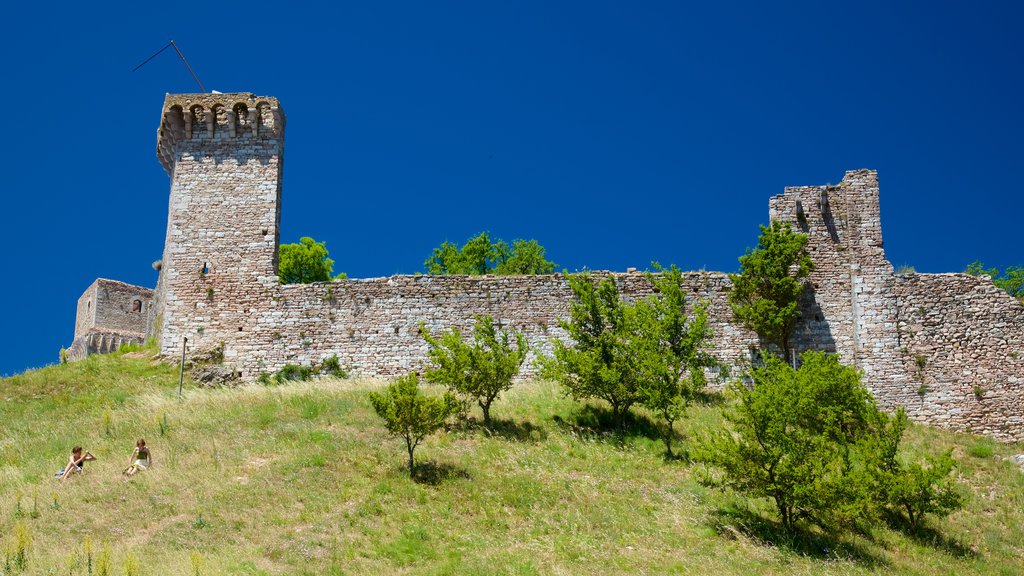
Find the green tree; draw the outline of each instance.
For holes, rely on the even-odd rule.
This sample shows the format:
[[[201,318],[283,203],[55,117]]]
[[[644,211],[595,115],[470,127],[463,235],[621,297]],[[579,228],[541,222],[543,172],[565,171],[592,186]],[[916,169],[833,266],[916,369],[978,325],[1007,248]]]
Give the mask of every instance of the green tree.
[[[773,499],[784,529],[792,530],[801,517],[824,521],[834,514],[865,515],[869,503],[868,476],[863,465],[856,469],[851,453],[870,432],[872,419],[877,409],[856,368],[841,365],[836,356],[817,352],[805,352],[800,369],[794,369],[775,356],[765,357],[765,366],[751,369],[753,386],[736,383],[730,387],[738,402],[724,414],[731,427],[705,439],[697,458],[722,471],[720,484],[752,497],[764,497]]]
[[[977,260],[968,265],[965,273],[977,276],[986,275],[990,277],[995,285],[1009,294],[1014,297],[1024,301],[1024,267],[1008,266],[1002,275],[996,267],[986,269],[982,263]]]
[[[665,425],[663,434],[668,458],[673,457],[671,441],[674,434],[674,423],[684,415],[686,409],[706,385],[704,368],[717,365],[717,360],[707,350],[711,345],[712,331],[708,323],[707,302],[701,302],[694,306],[692,315],[686,315],[686,301],[682,273],[675,265],[666,270],[655,264],[660,273],[646,275],[654,288],[654,294],[636,302],[631,313],[635,319],[632,337],[636,339],[640,349],[640,397],[643,404],[658,415]]]
[[[535,240],[528,240],[516,239],[510,248],[504,241],[499,241],[496,245],[497,261],[495,273],[501,275],[537,275],[550,274],[555,271],[556,265],[546,259],[546,249]]]
[[[883,413],[878,414],[877,436],[873,438],[867,456],[872,465],[873,491],[877,504],[905,515],[912,530],[917,530],[926,514],[944,517],[964,506],[964,499],[950,475],[955,465],[951,450],[935,456],[925,456],[926,465],[914,462],[906,462],[906,458],[900,458],[899,449],[903,434],[907,425],[907,415],[901,407],[894,416],[888,416]]]
[[[414,451],[422,440],[442,427],[448,418],[461,410],[461,405],[453,395],[447,393],[442,397],[425,396],[419,387],[419,378],[414,374],[399,377],[383,391],[370,393],[370,401],[377,414],[382,418],[389,433],[405,439],[408,455],[408,466],[410,477],[414,475]]]
[[[609,403],[620,430],[624,431],[624,418],[631,406],[641,400],[641,353],[632,337],[631,315],[622,301],[614,277],[608,276],[595,283],[588,273],[569,275],[568,281],[575,298],[570,305],[570,319],[558,323],[573,341],[571,346],[559,339],[552,340],[553,355],[540,358],[541,376],[559,382],[573,399],[599,398]]]
[[[557,265],[545,259],[545,249],[535,240],[515,240],[511,246],[502,240],[493,242],[487,232],[483,232],[470,239],[460,248],[455,244],[447,241],[441,244],[424,263],[428,274],[465,274],[469,275],[498,274],[504,275],[519,274],[551,274]]]
[[[807,236],[793,231],[789,224],[772,220],[770,226],[762,226],[758,246],[739,258],[741,267],[739,273],[728,275],[733,285],[728,298],[734,314],[741,324],[755,332],[762,340],[779,348],[786,359],[790,356],[789,341],[800,314],[798,303],[804,288],[804,280],[815,267],[806,249]]]
[[[282,284],[291,284],[330,281],[334,262],[329,256],[324,242],[318,242],[310,237],[301,237],[299,244],[281,244],[279,252],[279,258],[278,275]],[[344,278],[345,274],[340,274],[337,278]]]
[[[491,432],[490,407],[499,395],[510,388],[526,357],[528,350],[525,336],[520,333],[496,329],[493,318],[487,316],[477,316],[472,341],[466,342],[459,331],[455,328],[434,337],[421,325],[421,333],[429,345],[428,356],[432,364],[425,372],[426,379],[432,382],[445,385],[451,390],[476,402],[482,410],[485,428]]]

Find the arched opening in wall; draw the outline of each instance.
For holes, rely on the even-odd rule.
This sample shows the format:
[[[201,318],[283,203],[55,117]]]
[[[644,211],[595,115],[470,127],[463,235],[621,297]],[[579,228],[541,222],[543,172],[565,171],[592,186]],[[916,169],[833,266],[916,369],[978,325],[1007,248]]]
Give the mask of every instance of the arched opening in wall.
[[[260,126],[270,129],[274,129],[274,115],[271,106],[265,102],[257,103],[258,119]]]
[[[195,105],[190,108],[191,116],[191,131],[194,136],[206,133],[205,115],[205,111],[203,107],[198,105]]]
[[[87,311],[91,311],[91,300],[87,300]]]
[[[223,136],[229,133],[227,109],[222,105],[218,104],[212,107],[211,112],[214,116],[215,122],[215,133]]]
[[[137,299],[133,301],[132,306],[132,312],[135,313],[141,313],[142,311],[143,305],[141,300]]]
[[[184,119],[182,106],[174,105],[169,108],[165,114],[164,121],[164,129],[169,131],[174,137],[179,138],[184,137]]]
[[[243,103],[238,103],[234,105],[233,109],[235,113],[237,123],[239,128],[245,128],[250,126],[249,118],[249,113],[248,106]]]

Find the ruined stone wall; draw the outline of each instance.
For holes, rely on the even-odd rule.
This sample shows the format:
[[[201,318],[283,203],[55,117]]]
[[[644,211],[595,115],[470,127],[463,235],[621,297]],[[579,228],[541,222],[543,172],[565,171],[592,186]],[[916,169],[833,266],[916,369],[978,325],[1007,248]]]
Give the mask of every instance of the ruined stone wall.
[[[94,281],[83,293],[78,300],[77,304],[74,337],[76,339],[88,333],[95,325],[95,311],[96,291],[97,281]]]
[[[1006,440],[1021,440],[1024,436],[1024,304],[1009,296],[987,279],[961,274],[912,274],[895,280],[895,292],[899,310],[898,334],[901,343],[892,356],[900,361],[906,378],[903,386],[886,389],[880,398],[887,406],[903,405],[914,419],[954,430],[968,430]]]
[[[147,327],[147,318],[152,299],[153,290],[131,285],[122,282],[100,279],[95,283],[95,326],[97,330],[115,333],[145,335]]]
[[[112,352],[125,342],[143,342],[148,329],[153,293],[151,289],[131,285],[114,280],[98,279],[87,288],[78,301],[74,339],[67,352],[67,360],[79,360],[91,354]]]
[[[162,354],[180,353],[183,338],[188,338],[194,350],[241,338],[247,340],[258,311],[268,306],[278,283],[276,275],[283,144],[284,116],[276,99],[248,94],[188,94],[167,96],[158,137],[158,155],[171,178],[169,214],[154,324]]]
[[[537,351],[550,351],[550,339],[565,337],[557,322],[567,316],[571,293],[561,275],[524,277],[404,276],[280,287],[276,274],[285,117],[276,99],[248,94],[187,94],[167,96],[158,136],[158,156],[171,178],[169,217],[162,266],[148,333],[158,335],[162,354],[179,355],[186,337],[190,354],[223,345],[224,365],[247,381],[277,370],[287,363],[312,364],[334,355],[355,374],[384,377],[423,369],[427,347],[418,332],[421,321],[433,332],[453,327],[469,332],[475,314],[486,314],[523,333]],[[790,187],[770,200],[770,215],[807,233],[816,270],[811,274],[793,341],[796,352],[812,349],[837,353],[863,370],[865,382],[884,407],[906,406],[915,419],[956,429],[980,431],[1004,439],[1024,439],[1021,411],[1024,369],[1015,353],[1024,324],[1019,304],[1002,297],[990,281],[923,275],[896,277],[883,249],[877,173],[868,169],[849,172],[837,186]],[[719,273],[690,273],[686,277],[691,300],[709,299],[716,354],[728,364],[742,367],[758,344],[754,335],[735,325],[727,303],[728,277]],[[622,291],[629,299],[650,293],[647,279],[641,274],[615,274]],[[914,358],[927,356],[923,376]],[[928,311],[921,319],[913,317],[917,310]],[[534,369],[532,355],[526,373]]]
[[[238,368],[246,379],[278,370],[286,363],[313,365],[334,354],[356,375],[388,377],[423,369],[427,347],[418,330],[421,322],[434,333],[455,327],[469,334],[475,315],[491,315],[504,327],[524,333],[533,351],[551,352],[551,339],[566,337],[558,322],[567,317],[571,293],[564,275],[539,276],[399,276],[279,287],[270,304],[256,314],[254,329],[225,349],[225,360]],[[724,274],[695,272],[685,275],[689,305],[707,299],[717,354],[730,364],[737,365],[749,360],[749,350],[757,344],[755,336],[729,322],[728,279]],[[614,274],[618,287],[628,300],[651,294],[650,283],[643,274]],[[535,354],[531,353],[524,368],[524,375],[533,374]]]

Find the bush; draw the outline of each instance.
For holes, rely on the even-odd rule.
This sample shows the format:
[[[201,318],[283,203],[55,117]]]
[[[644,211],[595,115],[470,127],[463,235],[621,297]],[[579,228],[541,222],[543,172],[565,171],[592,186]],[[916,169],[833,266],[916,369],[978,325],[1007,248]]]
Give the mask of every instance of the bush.
[[[313,370],[310,367],[293,364],[285,364],[274,376],[275,383],[280,384],[290,381],[305,381],[311,379]]]
[[[790,532],[800,519],[827,520],[834,515],[860,516],[866,507],[867,493],[866,474],[853,468],[849,458],[850,450],[867,431],[870,417],[877,410],[856,368],[839,365],[838,357],[808,351],[803,356],[803,364],[796,370],[774,356],[765,357],[765,366],[751,369],[752,388],[736,382],[731,390],[738,403],[724,415],[733,427],[705,440],[697,458],[722,471],[723,477],[716,483],[753,497],[767,497],[773,500],[784,528]]]
[[[962,506],[963,500],[949,476],[954,464],[950,453],[925,457],[925,464],[909,462],[899,449],[908,420],[902,408],[892,417],[880,411],[862,382],[857,368],[841,365],[837,357],[819,352],[806,352],[800,369],[793,369],[779,359],[770,356],[763,367],[751,369],[752,388],[736,382],[731,389],[739,401],[725,416],[733,426],[704,441],[699,458],[722,472],[722,477],[711,481],[750,496],[773,498],[784,528],[790,531],[801,518],[826,525],[837,520],[873,519],[880,508],[907,515],[911,528],[916,529],[926,514],[945,515]]]
[[[317,369],[317,374],[326,374],[338,378],[348,378],[348,373],[341,366],[340,361],[336,355],[332,355],[321,362]]]

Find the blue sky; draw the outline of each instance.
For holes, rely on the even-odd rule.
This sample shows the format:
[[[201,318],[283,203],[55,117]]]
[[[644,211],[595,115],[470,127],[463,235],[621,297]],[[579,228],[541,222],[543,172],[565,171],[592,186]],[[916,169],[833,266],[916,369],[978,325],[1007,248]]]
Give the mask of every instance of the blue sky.
[[[732,270],[767,218],[767,199],[789,185],[837,183],[846,169],[875,168],[880,172],[883,232],[890,261],[928,272],[960,271],[975,258],[1000,267],[1024,264],[1017,225],[1024,208],[1023,10],[1020,3],[858,2],[835,8],[832,3],[654,2],[419,2],[182,4],[154,3],[29,7],[27,1],[6,7],[2,76],[4,111],[0,155],[4,204],[0,331],[0,376],[53,362],[72,338],[76,299],[97,276],[153,287],[164,238],[169,181],[155,157],[155,137],[164,93],[198,91],[181,62],[169,50],[133,74],[131,69],[174,37],[207,88],[278,96],[288,117],[282,217],[282,242],[309,235],[326,242],[339,270],[357,278],[418,272],[432,247],[447,239],[460,243],[483,229],[502,239],[537,238],[561,267],[622,270],[656,260],[690,269]]]

